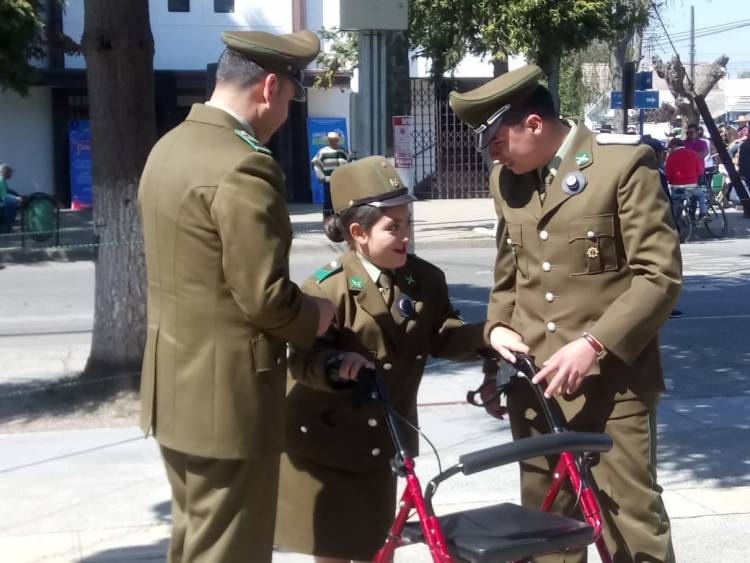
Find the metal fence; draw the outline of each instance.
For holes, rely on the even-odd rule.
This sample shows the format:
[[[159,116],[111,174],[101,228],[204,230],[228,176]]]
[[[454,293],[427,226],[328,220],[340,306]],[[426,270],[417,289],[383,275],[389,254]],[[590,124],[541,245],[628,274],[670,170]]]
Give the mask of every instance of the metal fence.
[[[460,198],[475,198],[488,196],[488,174],[481,155],[476,149],[474,135],[471,129],[459,121],[448,104],[448,92],[453,89],[466,90],[477,86],[485,80],[440,81],[437,85],[426,79],[411,79],[411,99],[414,128],[414,182],[416,195],[421,198],[445,199]]]

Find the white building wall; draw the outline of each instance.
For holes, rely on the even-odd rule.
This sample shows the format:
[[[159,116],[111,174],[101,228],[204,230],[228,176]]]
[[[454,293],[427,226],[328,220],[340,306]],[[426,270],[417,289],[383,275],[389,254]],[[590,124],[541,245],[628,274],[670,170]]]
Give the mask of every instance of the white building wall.
[[[28,194],[36,192],[54,193],[54,169],[52,143],[52,118],[50,89],[39,87],[30,89],[30,97],[24,98],[10,91],[0,91],[0,123],[5,134],[0,135],[0,162],[10,164],[14,171],[13,177],[9,182],[9,187],[21,194]]]
[[[342,117],[347,119],[347,139],[351,138],[350,108],[351,90],[347,88],[334,87],[327,90],[316,88],[308,88],[308,117]]]
[[[445,73],[444,77],[467,78],[480,78],[484,77],[493,78],[493,66],[489,59],[471,55],[467,55],[453,72]],[[413,57],[413,53],[410,53],[410,76],[413,78],[424,78],[430,76],[431,63],[431,59],[423,57]],[[509,60],[509,70],[513,70],[521,67],[527,64],[523,56],[512,56]]]
[[[228,30],[244,30],[265,31],[278,34],[292,32],[292,4],[290,0],[235,0],[235,12],[230,14],[213,13],[214,0],[190,0],[190,12],[167,12],[167,0],[150,0],[150,22],[155,45],[154,68],[158,70],[205,70],[207,64],[216,62],[224,47],[220,32]],[[83,0],[68,0],[63,19],[63,27],[66,34],[78,42],[82,36],[84,25]],[[85,68],[85,62],[82,56],[65,56],[66,68]]]

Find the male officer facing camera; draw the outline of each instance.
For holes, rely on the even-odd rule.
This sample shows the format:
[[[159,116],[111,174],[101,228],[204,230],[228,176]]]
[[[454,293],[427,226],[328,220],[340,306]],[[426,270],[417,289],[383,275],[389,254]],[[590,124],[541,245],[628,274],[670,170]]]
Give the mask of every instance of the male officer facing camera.
[[[459,118],[476,130],[481,151],[494,163],[490,186],[499,220],[495,280],[488,308],[488,332],[494,348],[512,362],[516,353],[530,352],[542,368],[534,380],[546,384],[546,394],[557,398],[573,430],[607,432],[614,440],[613,450],[603,455],[593,469],[605,518],[604,536],[616,562],[674,562],[669,521],[656,480],[656,411],[664,385],[657,334],[675,304],[681,288],[681,263],[679,246],[667,200],[662,190],[653,151],[633,136],[594,134],[584,126],[560,120],[547,89],[537,83],[542,71],[533,64],[501,76],[468,93],[451,92],[450,105]],[[529,389],[516,388],[509,398],[509,414],[515,439],[549,431]],[[537,458],[521,464],[522,498],[526,506],[540,506],[549,486],[556,459]],[[555,508],[563,513],[575,508],[575,494],[559,497]],[[583,561],[586,553],[552,555],[548,560]]]

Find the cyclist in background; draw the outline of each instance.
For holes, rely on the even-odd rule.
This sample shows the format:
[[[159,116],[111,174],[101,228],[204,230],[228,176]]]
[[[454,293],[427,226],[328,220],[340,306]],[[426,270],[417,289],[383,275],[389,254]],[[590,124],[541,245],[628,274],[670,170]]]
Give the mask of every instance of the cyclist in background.
[[[13,171],[11,166],[5,163],[0,165],[0,232],[6,233],[10,231],[15,220],[20,202],[20,198],[8,192],[9,188],[7,181],[12,177]]]
[[[699,220],[707,216],[707,204],[706,193],[699,185],[700,179],[704,171],[703,158],[694,151],[685,147],[682,140],[676,137],[669,141],[670,151],[666,159],[665,172],[670,189],[673,202],[673,213],[675,199],[684,197],[687,191],[691,191],[696,197],[699,209]]]

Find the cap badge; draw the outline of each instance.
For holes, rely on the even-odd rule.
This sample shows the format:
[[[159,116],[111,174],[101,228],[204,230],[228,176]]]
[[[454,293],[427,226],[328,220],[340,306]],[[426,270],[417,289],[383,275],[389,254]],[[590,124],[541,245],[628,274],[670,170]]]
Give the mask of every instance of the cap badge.
[[[580,194],[584,189],[587,183],[585,176],[579,172],[572,172],[565,176],[562,185],[562,189],[567,195],[572,196]]]
[[[398,179],[394,178],[389,178],[390,185],[393,187],[399,187],[400,183]]]
[[[588,164],[591,160],[591,155],[587,152],[581,152],[577,153],[574,158],[576,163],[579,167]]]
[[[358,276],[352,276],[349,280],[349,289],[354,290],[362,290],[364,286],[364,282],[362,278]]]

